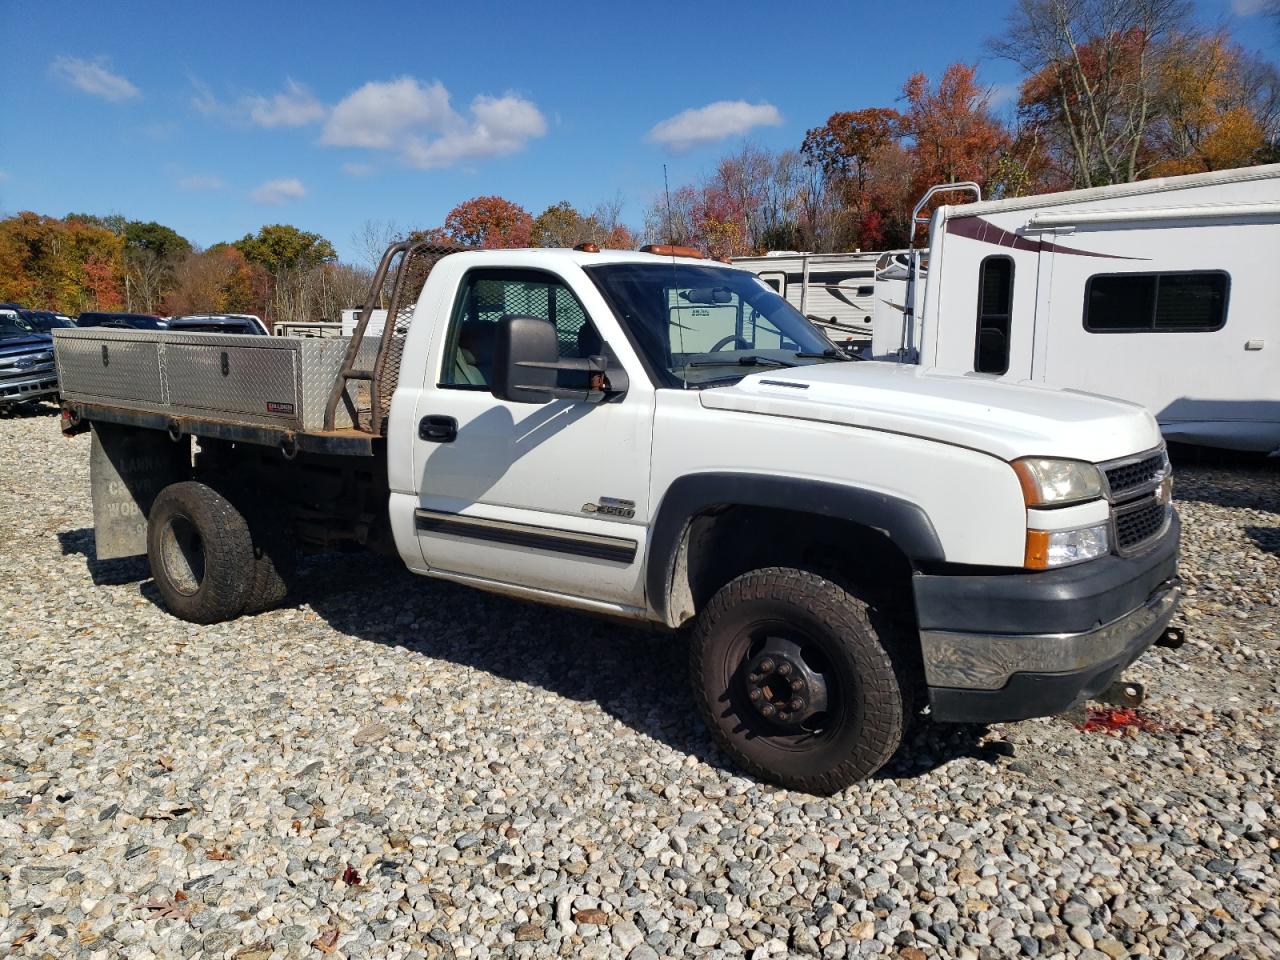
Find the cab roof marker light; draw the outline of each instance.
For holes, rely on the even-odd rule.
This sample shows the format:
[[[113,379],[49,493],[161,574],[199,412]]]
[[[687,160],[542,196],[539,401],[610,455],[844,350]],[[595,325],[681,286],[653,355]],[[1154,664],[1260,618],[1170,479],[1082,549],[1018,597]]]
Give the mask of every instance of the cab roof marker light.
[[[689,246],[666,244],[648,244],[640,248],[639,252],[652,254],[660,256],[683,257],[698,259],[706,259],[698,249]]]

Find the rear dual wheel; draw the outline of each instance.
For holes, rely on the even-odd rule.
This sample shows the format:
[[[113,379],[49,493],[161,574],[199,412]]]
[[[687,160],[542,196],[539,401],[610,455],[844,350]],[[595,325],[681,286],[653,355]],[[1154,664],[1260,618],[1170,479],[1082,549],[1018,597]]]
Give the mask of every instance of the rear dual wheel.
[[[283,601],[293,569],[294,548],[285,522],[251,506],[243,512],[210,485],[187,480],[164,488],[153,503],[148,522],[148,556],[154,581],[168,611],[189,622],[206,624],[235,619],[244,613],[259,613]]]
[[[699,616],[690,645],[693,682],[698,707],[716,740],[743,768],[759,778],[806,792],[831,793],[874,774],[899,748],[910,712],[911,690],[901,645],[865,600],[833,582],[806,570],[778,567],[748,572],[722,587]]]

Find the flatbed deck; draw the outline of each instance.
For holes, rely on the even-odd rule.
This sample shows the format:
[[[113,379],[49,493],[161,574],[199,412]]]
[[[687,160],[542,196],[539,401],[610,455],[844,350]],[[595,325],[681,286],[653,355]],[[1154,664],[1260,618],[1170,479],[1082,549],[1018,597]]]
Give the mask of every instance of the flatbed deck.
[[[354,391],[366,401],[356,407],[357,425],[346,408],[339,406],[334,428],[324,429],[325,409],[344,362],[350,338],[259,337],[232,335],[90,328],[55,331],[55,355],[70,427],[92,420],[166,431],[173,438],[189,435],[279,447],[287,457],[300,452],[370,456],[381,446],[379,433],[356,428],[368,425],[368,391]],[[370,337],[360,345],[357,363],[372,366],[380,341]]]

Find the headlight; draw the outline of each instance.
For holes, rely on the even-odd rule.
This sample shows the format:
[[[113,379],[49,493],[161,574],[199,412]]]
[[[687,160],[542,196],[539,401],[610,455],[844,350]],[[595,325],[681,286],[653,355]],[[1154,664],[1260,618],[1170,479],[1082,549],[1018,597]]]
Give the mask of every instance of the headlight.
[[[1017,474],[1027,507],[1057,507],[1097,499],[1102,495],[1102,484],[1100,472],[1093,464],[1080,461],[1046,458],[1030,457],[1015,461],[1011,464]]]
[[[1109,523],[1104,523],[1073,529],[1048,531],[1040,530],[1027,530],[1024,566],[1030,569],[1045,569],[1073,564],[1106,555],[1110,552],[1109,533]]]

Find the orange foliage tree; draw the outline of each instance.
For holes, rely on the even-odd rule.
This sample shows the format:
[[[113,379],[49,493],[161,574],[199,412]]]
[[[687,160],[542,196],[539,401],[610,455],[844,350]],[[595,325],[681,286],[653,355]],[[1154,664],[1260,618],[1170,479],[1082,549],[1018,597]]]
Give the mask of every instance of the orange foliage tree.
[[[72,314],[93,308],[118,309],[123,301],[123,238],[109,229],[77,219],[61,219],[23,212],[0,221],[0,299],[18,302],[35,308],[50,309]]]
[[[454,207],[446,217],[443,231],[452,241],[468,246],[487,248],[513,248],[530,246],[534,218],[521,206],[498,196],[481,196],[463,202]]]

